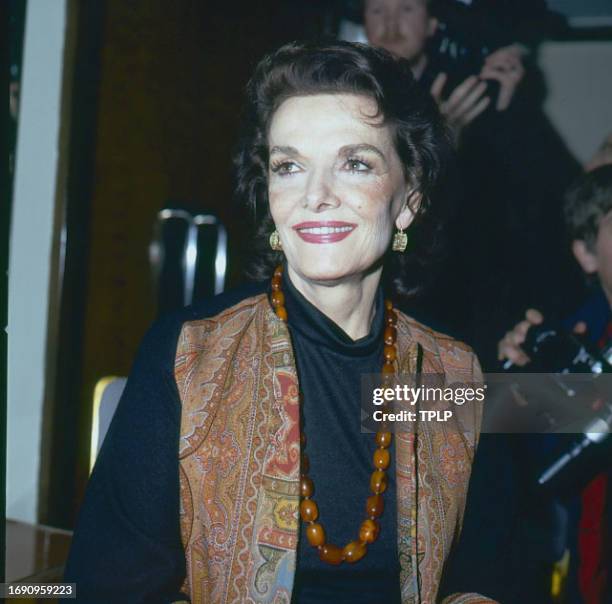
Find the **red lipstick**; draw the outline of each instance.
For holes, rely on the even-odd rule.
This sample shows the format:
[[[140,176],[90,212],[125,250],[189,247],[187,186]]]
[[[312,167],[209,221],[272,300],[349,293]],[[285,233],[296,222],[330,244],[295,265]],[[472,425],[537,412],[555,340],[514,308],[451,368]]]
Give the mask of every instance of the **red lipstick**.
[[[338,221],[308,221],[297,224],[292,227],[296,232],[300,238],[309,243],[321,244],[338,242],[346,238],[357,228],[357,224]]]

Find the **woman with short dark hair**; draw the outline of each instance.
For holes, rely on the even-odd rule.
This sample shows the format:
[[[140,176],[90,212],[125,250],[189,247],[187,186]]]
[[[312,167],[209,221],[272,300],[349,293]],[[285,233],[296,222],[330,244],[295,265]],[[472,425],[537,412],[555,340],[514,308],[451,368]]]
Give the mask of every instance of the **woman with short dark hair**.
[[[84,602],[270,602],[434,602],[446,557],[459,532],[480,415],[473,409],[470,425],[455,420],[440,430],[419,422],[413,430],[392,434],[389,424],[378,426],[376,434],[361,434],[361,380],[363,375],[382,374],[383,381],[401,373],[416,379],[421,372],[440,374],[450,383],[481,381],[478,362],[469,348],[414,321],[396,309],[394,300],[417,289],[426,274],[424,260],[436,244],[441,183],[449,158],[449,138],[433,101],[416,87],[407,64],[382,51],[355,44],[337,43],[330,45],[289,44],[261,61],[249,86],[247,124],[236,161],[239,195],[249,205],[258,225],[252,271],[266,282],[231,292],[162,320],[147,335],[94,471],[81,514],[66,576],[77,583],[77,598]],[[485,598],[464,593],[445,602],[487,602]],[[413,241],[406,252],[408,226]]]
[[[270,278],[275,267],[284,259],[282,253],[270,249],[267,240],[274,224],[268,209],[267,190],[268,151],[267,134],[272,116],[280,104],[289,97],[323,94],[353,94],[367,96],[374,100],[377,113],[393,134],[393,141],[407,179],[411,180],[421,200],[416,206],[410,254],[387,254],[388,269],[384,276],[399,295],[407,296],[426,286],[431,274],[430,265],[440,252],[442,227],[447,208],[448,172],[452,165],[453,151],[446,127],[430,97],[422,91],[412,76],[407,62],[395,60],[385,51],[356,44],[336,43],[328,46],[288,44],[260,62],[248,87],[248,98],[240,152],[236,155],[237,197],[252,208],[257,217],[256,256],[252,259],[250,274],[257,279]]]

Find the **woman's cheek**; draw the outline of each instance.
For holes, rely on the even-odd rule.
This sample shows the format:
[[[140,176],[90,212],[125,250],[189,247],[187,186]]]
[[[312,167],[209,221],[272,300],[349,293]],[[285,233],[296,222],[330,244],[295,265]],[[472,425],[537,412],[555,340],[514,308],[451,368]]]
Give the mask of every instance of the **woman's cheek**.
[[[283,186],[271,186],[268,191],[268,195],[270,210],[276,221],[282,216],[287,215],[290,211],[292,206],[295,205],[296,194],[289,191]]]
[[[360,205],[356,210],[364,220],[371,224],[373,228],[377,230],[386,225],[391,220],[392,198],[388,196],[381,195],[378,191],[374,192],[369,191],[367,195],[362,196]]]
[[[383,203],[391,197],[396,189],[395,183],[390,179],[388,174],[374,176],[370,179],[365,180],[362,184],[364,193],[375,203]]]
[[[384,204],[387,198],[386,187],[375,180],[364,181],[360,182],[352,182],[343,184],[339,189],[340,197],[347,200],[353,200],[353,204],[356,208],[367,212],[371,209],[377,209]]]
[[[297,177],[285,177],[285,179],[278,178],[274,181],[270,182],[268,189],[268,195],[270,204],[274,203],[278,205],[287,205],[293,203],[300,199],[303,193],[303,185]]]

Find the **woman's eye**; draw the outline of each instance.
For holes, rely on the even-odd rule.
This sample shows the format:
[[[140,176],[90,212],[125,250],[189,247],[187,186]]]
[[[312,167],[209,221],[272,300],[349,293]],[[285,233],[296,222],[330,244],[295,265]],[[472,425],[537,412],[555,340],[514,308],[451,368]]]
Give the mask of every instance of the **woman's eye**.
[[[289,161],[285,161],[271,166],[272,172],[282,175],[292,174],[299,171],[299,167],[293,162]]]
[[[372,167],[367,163],[365,161],[353,158],[347,160],[346,165],[347,169],[352,172],[369,172]]]

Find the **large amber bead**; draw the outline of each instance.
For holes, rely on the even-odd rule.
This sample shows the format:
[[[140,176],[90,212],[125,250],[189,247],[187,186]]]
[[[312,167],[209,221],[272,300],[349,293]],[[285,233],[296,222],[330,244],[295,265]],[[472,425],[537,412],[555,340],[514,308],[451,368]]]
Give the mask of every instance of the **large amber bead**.
[[[309,542],[312,546],[317,547],[323,545],[325,542],[325,535],[324,530],[321,524],[317,523],[311,523],[306,528],[306,535]]]
[[[386,363],[390,363],[396,360],[397,356],[395,346],[391,345],[385,345],[384,348],[384,356]]]
[[[380,494],[376,494],[371,496],[367,498],[366,503],[366,515],[371,518],[375,518],[379,517],[383,513],[384,507],[384,502],[383,498]]]
[[[373,458],[374,465],[377,469],[384,470],[388,468],[390,461],[390,454],[388,450],[389,449],[379,448],[375,450]]]
[[[275,311],[277,315],[283,322],[287,322],[288,316],[287,312],[284,306],[280,306],[275,309]]]
[[[383,493],[386,489],[388,485],[388,480],[387,476],[385,472],[381,470],[377,470],[372,473],[370,483],[370,487],[372,492],[376,494]]]
[[[300,493],[302,497],[311,497],[314,492],[314,484],[312,480],[308,476],[302,475],[300,479]]]
[[[315,521],[318,517],[318,508],[316,504],[313,500],[307,499],[303,499],[300,504],[300,513],[301,519],[305,522],[310,522]]]
[[[385,363],[384,365],[383,363],[382,371],[383,375],[395,374],[395,367],[393,363]]]
[[[396,336],[397,332],[395,327],[387,325],[384,330],[384,334],[383,336],[385,345],[393,345],[396,341]]]
[[[310,469],[309,460],[308,456],[304,453],[301,457],[301,472],[302,474],[306,474],[308,473]]]
[[[280,291],[273,291],[271,297],[272,304],[276,307],[280,306],[284,306],[285,299],[284,294]]]
[[[282,265],[280,265],[276,267],[274,273],[274,277],[281,277],[283,272],[283,268]]]
[[[344,560],[350,563],[354,563],[363,558],[367,552],[367,547],[363,542],[357,541],[352,541],[346,545],[343,549],[343,554]]]
[[[388,326],[395,326],[397,323],[397,317],[394,311],[392,310],[390,311],[386,311],[385,316],[385,321]]]
[[[379,447],[386,448],[390,446],[392,439],[392,433],[388,431],[378,431],[375,437],[375,442]]]
[[[343,560],[343,552],[342,548],[332,544],[323,544],[319,549],[319,556],[322,561],[334,565],[339,565]]]
[[[362,522],[359,533],[359,540],[365,543],[370,543],[374,542],[377,538],[379,534],[380,530],[380,526],[378,522],[371,519],[367,519]]]

